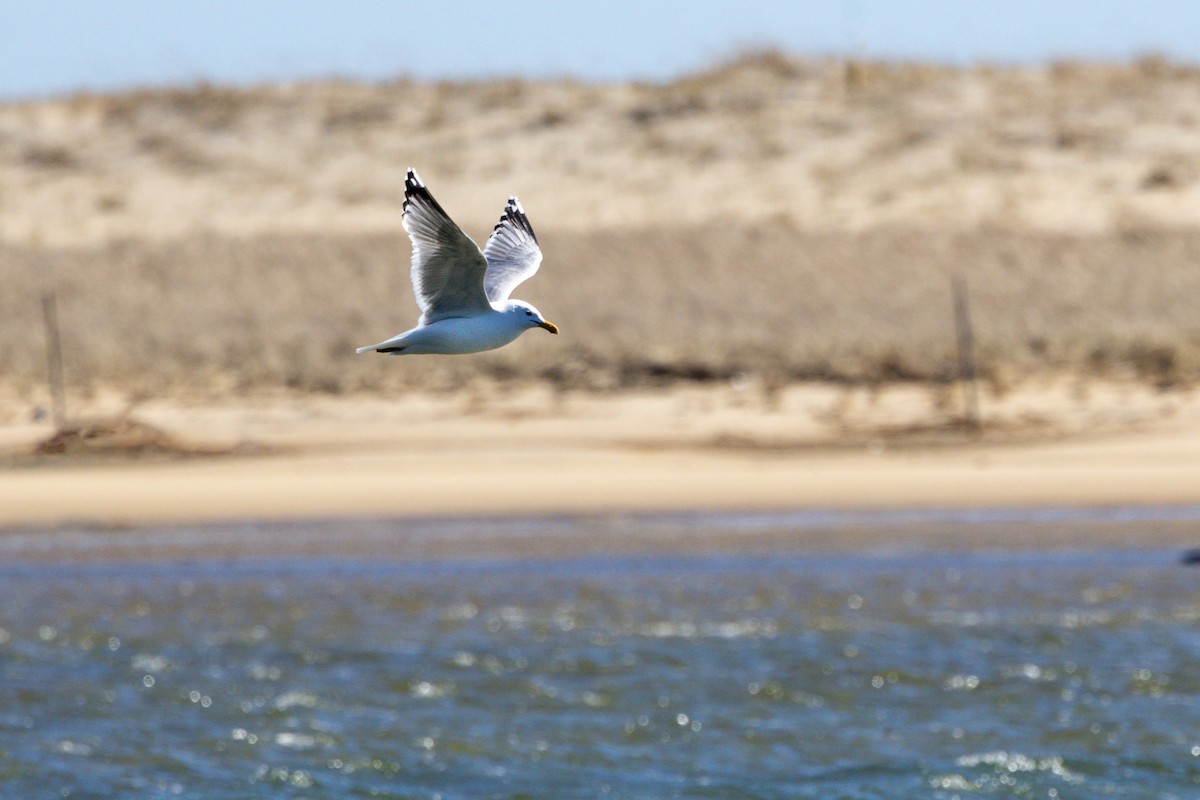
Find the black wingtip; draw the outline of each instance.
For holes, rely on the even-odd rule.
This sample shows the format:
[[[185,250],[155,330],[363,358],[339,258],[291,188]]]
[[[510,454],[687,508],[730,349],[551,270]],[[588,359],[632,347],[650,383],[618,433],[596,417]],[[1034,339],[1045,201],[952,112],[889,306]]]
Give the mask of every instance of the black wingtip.
[[[403,205],[403,211],[407,213],[411,199],[418,189],[423,187],[423,184],[415,170],[410,167],[406,170],[405,189]]]
[[[405,196],[402,208],[404,213],[407,213],[414,198],[419,198],[421,202],[426,204],[440,214],[449,218],[444,210],[432,195],[415,170],[410,167],[407,171],[405,181]]]
[[[414,169],[410,168],[407,171],[405,181],[405,192],[406,198],[411,195],[426,187]]]
[[[537,243],[537,237],[530,223],[524,210],[516,196],[509,196],[503,212],[499,221],[493,228],[493,232],[497,231],[508,223],[513,227],[526,233]]]

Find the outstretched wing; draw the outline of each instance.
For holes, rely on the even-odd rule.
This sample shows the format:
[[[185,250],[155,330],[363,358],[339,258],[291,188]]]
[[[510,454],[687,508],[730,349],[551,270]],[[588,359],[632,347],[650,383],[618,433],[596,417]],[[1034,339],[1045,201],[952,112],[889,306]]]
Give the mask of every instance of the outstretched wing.
[[[427,323],[447,318],[467,316],[492,310],[484,289],[484,278],[487,262],[477,245],[454,223],[430,193],[414,170],[409,169],[406,176],[403,224],[413,243],[411,277],[417,301],[423,313],[421,323]]]
[[[536,237],[523,209],[516,197],[509,197],[507,204],[483,251],[487,264],[484,282],[487,298],[494,303],[506,301],[515,287],[536,273],[542,260],[542,255]]]

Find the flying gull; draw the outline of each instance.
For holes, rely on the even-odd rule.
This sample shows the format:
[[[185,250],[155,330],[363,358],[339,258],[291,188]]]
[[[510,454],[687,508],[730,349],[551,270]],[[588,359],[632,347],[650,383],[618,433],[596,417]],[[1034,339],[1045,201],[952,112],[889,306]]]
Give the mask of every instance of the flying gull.
[[[529,303],[508,298],[515,287],[536,273],[543,258],[535,234],[517,198],[510,195],[500,219],[482,251],[443,210],[413,169],[409,169],[406,176],[403,224],[413,243],[411,280],[422,314],[416,327],[377,344],[358,348],[357,353],[374,352],[398,355],[421,354],[466,354],[498,348],[510,343],[528,329],[541,328],[557,335],[559,329],[547,320]]]

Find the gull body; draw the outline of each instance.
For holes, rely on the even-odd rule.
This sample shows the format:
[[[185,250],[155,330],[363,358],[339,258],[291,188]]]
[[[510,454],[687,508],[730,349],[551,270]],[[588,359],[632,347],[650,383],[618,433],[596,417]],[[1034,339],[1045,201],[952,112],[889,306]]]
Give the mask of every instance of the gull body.
[[[393,355],[442,354],[468,354],[502,347],[534,327],[558,334],[557,326],[547,321],[536,308],[526,302],[508,299],[513,288],[536,272],[543,258],[532,228],[517,198],[511,196],[483,251],[463,233],[439,205],[412,168],[405,180],[404,226],[413,244],[411,279],[422,314],[416,327],[378,343],[357,349],[357,353],[376,352]]]
[[[510,343],[530,328],[541,327],[557,334],[557,328],[543,319],[539,312],[526,302],[510,301],[492,311],[468,316],[444,319],[418,326],[378,344],[357,349],[359,353],[374,351],[386,354],[465,354],[495,349]]]

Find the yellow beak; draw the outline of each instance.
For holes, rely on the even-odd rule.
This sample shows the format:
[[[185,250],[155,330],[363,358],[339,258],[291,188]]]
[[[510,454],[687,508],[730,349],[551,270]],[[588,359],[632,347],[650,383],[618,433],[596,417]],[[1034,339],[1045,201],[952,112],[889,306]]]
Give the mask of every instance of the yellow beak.
[[[557,326],[552,323],[548,321],[542,321],[538,326],[548,331],[553,334],[558,334],[559,330]]]

